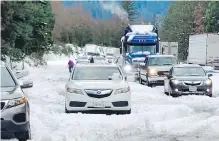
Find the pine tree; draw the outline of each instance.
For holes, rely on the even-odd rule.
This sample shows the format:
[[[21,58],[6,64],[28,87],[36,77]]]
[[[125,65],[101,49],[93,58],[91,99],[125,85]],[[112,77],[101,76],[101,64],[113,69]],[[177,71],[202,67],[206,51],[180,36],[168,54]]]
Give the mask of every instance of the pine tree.
[[[205,24],[205,28],[206,32],[217,33],[219,32],[219,2],[217,1],[213,1],[209,2],[206,13]]]
[[[122,1],[121,4],[123,9],[126,10],[127,14],[128,12],[128,18],[130,22],[133,22],[136,18],[136,13],[137,15],[136,10],[135,2],[133,1]]]

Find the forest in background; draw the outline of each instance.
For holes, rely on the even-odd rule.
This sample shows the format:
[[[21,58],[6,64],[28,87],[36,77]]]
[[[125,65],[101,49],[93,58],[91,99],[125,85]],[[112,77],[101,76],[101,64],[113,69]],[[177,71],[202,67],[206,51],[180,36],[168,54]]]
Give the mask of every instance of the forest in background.
[[[5,54],[13,60],[21,60],[27,56],[33,55],[37,58],[42,58],[42,55],[54,49],[53,44],[63,45],[67,43],[71,43],[83,48],[85,44],[91,43],[104,46],[110,46],[119,47],[121,46],[120,39],[124,33],[124,29],[127,25],[127,21],[115,14],[111,19],[102,21],[93,19],[90,13],[86,12],[83,8],[78,6],[64,7],[61,2],[55,1],[23,1],[25,2],[17,1],[5,1],[1,3],[1,40],[2,38],[1,47],[1,59],[4,59]],[[156,14],[154,14],[151,21],[143,21],[146,23],[150,22],[159,27],[159,34],[162,41],[173,41],[179,43],[179,56],[181,60],[185,60],[187,56],[188,43],[189,35],[203,33],[219,33],[219,1],[199,2],[178,1],[176,2],[171,2],[167,15],[160,24]],[[135,20],[139,15],[136,11],[135,6],[135,2],[131,1],[121,1],[121,6],[127,13],[128,22],[136,25]]]

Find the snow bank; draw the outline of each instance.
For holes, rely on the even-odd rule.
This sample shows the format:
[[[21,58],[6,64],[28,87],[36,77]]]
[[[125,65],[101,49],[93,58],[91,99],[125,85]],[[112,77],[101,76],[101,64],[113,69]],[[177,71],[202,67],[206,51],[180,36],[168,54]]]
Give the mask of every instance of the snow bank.
[[[219,73],[213,73],[213,75],[211,79],[212,79],[213,83],[213,97],[219,97]]]

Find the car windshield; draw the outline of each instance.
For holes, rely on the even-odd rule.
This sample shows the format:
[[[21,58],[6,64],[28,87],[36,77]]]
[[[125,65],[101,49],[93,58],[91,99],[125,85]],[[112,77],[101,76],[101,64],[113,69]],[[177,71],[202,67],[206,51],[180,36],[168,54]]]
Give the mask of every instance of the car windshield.
[[[152,46],[129,46],[128,48],[130,53],[139,52],[143,52],[141,53],[146,52],[150,52],[150,54],[155,54],[155,50],[156,46],[154,45]]]
[[[74,71],[72,79],[75,80],[109,80],[109,77],[111,77],[115,74],[117,74],[121,76],[121,73],[118,67],[76,67]]]
[[[176,67],[178,68],[174,68],[173,73],[174,76],[205,76],[206,75],[204,71],[201,67]]]
[[[151,66],[160,66],[169,65],[173,65],[177,64],[177,62],[175,58],[173,57],[151,57],[150,59],[149,57],[148,65]]]
[[[1,66],[1,87],[15,87],[16,85],[16,84],[13,79],[6,67]]]

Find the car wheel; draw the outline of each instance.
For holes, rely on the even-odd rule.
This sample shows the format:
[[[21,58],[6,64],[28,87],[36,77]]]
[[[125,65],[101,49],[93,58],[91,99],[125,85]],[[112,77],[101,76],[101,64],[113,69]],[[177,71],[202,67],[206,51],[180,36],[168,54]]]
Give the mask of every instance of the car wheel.
[[[28,141],[26,140],[31,139],[31,132],[29,129],[28,131],[20,133],[16,133],[16,138],[20,141]]]
[[[212,93],[207,96],[212,97]]]
[[[146,85],[149,87],[153,87],[153,85],[148,81],[148,77],[146,75]]]
[[[65,106],[65,113],[70,113],[66,108]]]
[[[143,84],[140,74],[139,72],[139,84]]]

